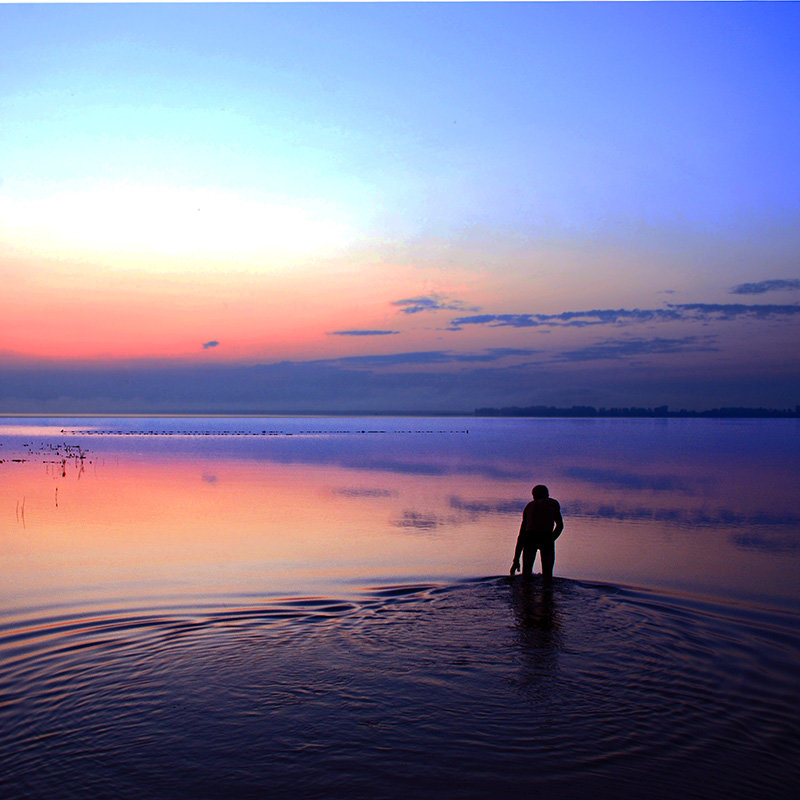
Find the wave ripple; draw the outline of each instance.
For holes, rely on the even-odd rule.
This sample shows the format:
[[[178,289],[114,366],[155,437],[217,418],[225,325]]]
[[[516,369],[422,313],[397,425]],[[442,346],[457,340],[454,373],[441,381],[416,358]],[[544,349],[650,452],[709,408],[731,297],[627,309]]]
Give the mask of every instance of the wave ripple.
[[[18,798],[181,798],[320,797],[421,798],[447,796],[483,798],[520,790],[541,798],[629,797],[670,798],[793,798],[800,783],[800,725],[798,721],[800,636],[796,616],[776,612],[730,607],[605,585],[557,579],[553,589],[490,578],[461,584],[375,588],[355,598],[289,598],[262,603],[197,603],[182,607],[40,610],[8,620],[0,631],[0,795]]]

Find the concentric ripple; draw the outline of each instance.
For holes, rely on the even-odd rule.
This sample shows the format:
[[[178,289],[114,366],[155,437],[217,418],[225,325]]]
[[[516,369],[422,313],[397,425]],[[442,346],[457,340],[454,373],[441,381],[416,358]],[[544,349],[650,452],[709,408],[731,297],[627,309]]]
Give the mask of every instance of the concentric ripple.
[[[552,590],[491,578],[466,583],[375,588],[353,598],[288,598],[256,603],[247,598],[130,608],[41,609],[6,620],[0,632],[0,796],[19,798],[484,797],[510,792],[542,798],[616,797],[683,798],[795,798],[800,781],[800,724],[798,720],[800,641],[797,618],[787,613],[723,606],[618,587],[558,580]]]

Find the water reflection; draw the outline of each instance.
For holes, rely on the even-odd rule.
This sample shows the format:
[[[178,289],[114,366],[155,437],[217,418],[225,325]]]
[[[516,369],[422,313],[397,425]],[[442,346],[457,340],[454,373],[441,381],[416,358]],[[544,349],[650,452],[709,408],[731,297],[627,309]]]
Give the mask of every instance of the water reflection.
[[[752,530],[745,532],[731,534],[730,541],[736,547],[763,553],[779,555],[783,554],[788,555],[800,553],[800,538],[796,525],[791,525],[788,530],[776,531],[756,531]]]
[[[95,797],[187,796],[217,785],[236,797],[275,795],[415,797],[524,795],[569,797],[627,794],[660,798],[717,796],[780,797],[798,781],[797,616],[745,604],[798,604],[798,427],[779,421],[742,425],[719,422],[472,420],[467,434],[408,433],[409,420],[380,421],[381,434],[342,433],[340,427],[377,429],[377,422],[336,421],[147,421],[159,435],[94,435],[82,440],[63,420],[15,434],[10,423],[0,437],[0,548],[5,573],[0,588],[0,691],[0,796],[70,797],[91,782]],[[493,577],[462,582],[449,579],[505,574],[531,485],[545,480],[562,503],[566,526],[558,545],[557,576],[552,585]],[[727,607],[686,595],[709,594],[738,601]],[[673,594],[620,586],[673,587]],[[143,423],[119,420],[121,432]]]
[[[450,507],[468,515],[472,519],[477,519],[483,516],[491,516],[499,514],[519,514],[524,505],[519,498],[486,500],[470,500],[457,496],[451,496],[448,500]]]
[[[126,586],[189,584],[192,590],[244,587],[247,591],[316,591],[323,582],[433,579],[504,573],[531,485],[544,480],[562,503],[567,528],[560,540],[556,574],[741,597],[763,597],[796,603],[800,518],[794,481],[800,469],[800,427],[792,420],[721,421],[561,420],[380,421],[288,420],[98,420],[93,428],[126,434],[84,436],[75,429],[92,429],[92,420],[6,423],[0,439],[0,512],[9,524],[0,532],[0,551],[13,575],[4,597],[46,586],[53,591],[119,580]],[[159,435],[131,434],[146,427]]]
[[[0,714],[0,797],[82,797],[89,781],[94,799],[157,797],[209,796],[208,786],[224,786],[217,796],[248,798],[292,796],[406,799],[450,797],[495,798],[499,794],[567,798],[628,796],[670,800],[675,797],[786,797],[785,786],[797,786],[799,744],[796,617],[756,614],[560,579],[549,593],[536,580],[526,585],[493,578],[443,586],[419,585],[376,588],[350,603],[330,596],[235,605],[236,597],[196,598],[176,606],[130,609],[111,605],[66,612],[38,608],[0,630],[0,682],[5,698]]]
[[[564,474],[569,477],[576,478],[584,482],[607,488],[629,490],[649,490],[672,493],[677,492],[695,494],[699,491],[697,485],[688,483],[684,478],[669,474],[662,474],[642,475],[626,470],[589,467],[570,467],[564,470]]]
[[[554,584],[539,580],[516,579],[507,579],[510,585],[509,600],[513,613],[519,641],[527,650],[548,652],[557,649],[559,624],[556,606],[556,595],[558,590],[554,588]]]
[[[396,528],[407,529],[418,531],[428,531],[448,525],[452,525],[455,521],[453,518],[441,517],[435,514],[420,512],[408,509],[404,509],[400,518],[391,520],[390,525]]]
[[[520,665],[519,684],[522,691],[535,697],[546,691],[550,680],[557,675],[561,643],[560,622],[557,607],[557,597],[561,582],[547,584],[541,580],[503,579],[510,582],[508,597],[514,620],[515,644],[520,654]]]

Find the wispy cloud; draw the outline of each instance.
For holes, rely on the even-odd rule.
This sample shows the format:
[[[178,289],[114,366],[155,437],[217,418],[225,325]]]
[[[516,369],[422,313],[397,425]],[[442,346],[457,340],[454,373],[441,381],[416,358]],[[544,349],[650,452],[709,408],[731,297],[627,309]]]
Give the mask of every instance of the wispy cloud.
[[[422,366],[427,365],[438,365],[451,363],[469,363],[473,364],[494,362],[505,358],[518,356],[527,357],[541,352],[533,349],[509,348],[491,348],[484,351],[472,353],[460,353],[444,350],[425,351],[370,355],[349,356],[312,363],[329,364],[345,367],[368,369],[406,365]]]
[[[391,330],[356,329],[352,329],[348,330],[330,331],[328,335],[345,336],[374,336],[395,335],[399,334],[399,331]]]
[[[219,342],[215,340],[212,340],[205,342],[201,345],[204,350],[207,349],[211,349],[219,346]]]
[[[490,327],[511,327],[518,328],[559,326],[568,327],[582,327],[613,324],[624,322],[643,322],[658,319],[678,319],[681,315],[672,307],[661,309],[597,309],[582,311],[567,311],[554,314],[484,314],[454,318],[450,324],[450,330],[457,330],[466,325],[486,325]]]
[[[750,317],[762,319],[800,315],[800,304],[777,305],[773,304],[713,304],[696,303],[671,306],[680,311],[683,319],[705,319],[728,320],[743,317]]]
[[[719,304],[693,303],[689,304],[669,304],[662,308],[654,309],[595,309],[583,311],[567,311],[554,314],[485,314],[457,317],[452,320],[448,330],[457,331],[468,325],[485,325],[489,327],[510,327],[517,328],[540,327],[581,327],[655,321],[726,320],[744,317],[773,318],[800,314],[800,304],[781,305],[767,304]]]
[[[352,498],[382,498],[393,497],[397,495],[396,491],[387,489],[377,488],[344,487],[334,490],[334,494],[345,497]]]
[[[543,324],[529,314],[481,314],[471,316],[459,317],[452,320],[449,326],[449,330],[461,330],[462,326],[469,325],[487,325],[491,327],[533,327]]]
[[[444,295],[433,293],[433,294],[420,296],[393,301],[391,305],[399,307],[404,314],[414,314],[426,311],[450,310],[457,311],[477,311],[478,307],[467,307],[462,301],[455,299],[451,299]]]
[[[595,361],[601,359],[616,359],[659,354],[668,354],[692,352],[712,352],[719,349],[712,345],[712,337],[687,336],[679,338],[659,338],[645,339],[641,338],[611,339],[580,348],[564,351],[552,360],[559,362]]]
[[[740,284],[731,288],[731,293],[747,295],[752,294],[760,294],[773,291],[800,291],[800,279],[773,279],[756,282]]]

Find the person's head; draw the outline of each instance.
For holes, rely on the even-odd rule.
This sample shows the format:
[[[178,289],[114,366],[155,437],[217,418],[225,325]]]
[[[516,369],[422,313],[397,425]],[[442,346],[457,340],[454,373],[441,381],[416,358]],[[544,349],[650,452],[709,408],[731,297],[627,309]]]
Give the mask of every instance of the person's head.
[[[548,488],[544,485],[535,485],[532,490],[532,495],[534,499],[545,499],[549,497],[549,492]]]

